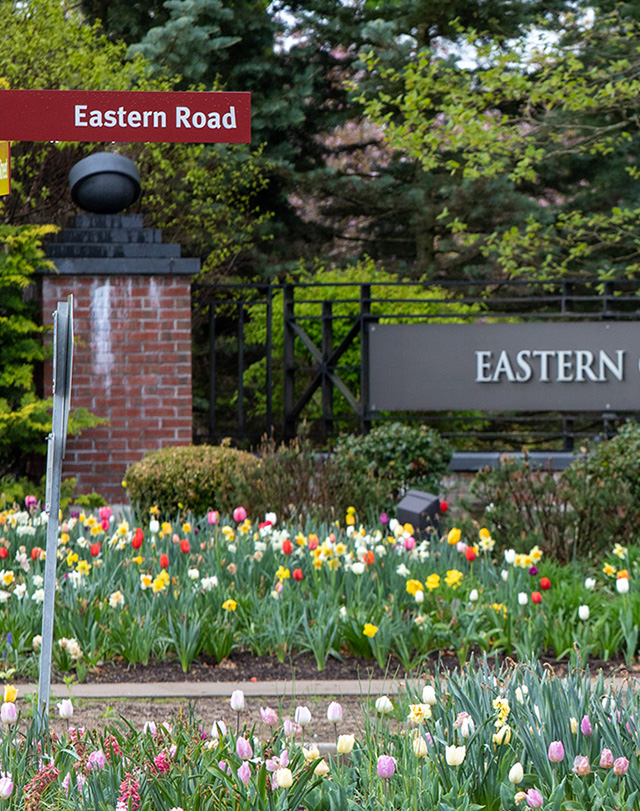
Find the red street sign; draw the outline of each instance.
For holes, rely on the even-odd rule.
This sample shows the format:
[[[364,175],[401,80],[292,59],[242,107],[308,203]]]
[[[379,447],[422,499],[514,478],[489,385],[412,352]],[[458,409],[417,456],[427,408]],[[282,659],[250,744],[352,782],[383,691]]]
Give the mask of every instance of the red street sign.
[[[0,90],[0,140],[15,141],[122,142],[247,143],[251,141],[251,117],[250,92],[180,92],[130,91],[126,92],[58,90]]]

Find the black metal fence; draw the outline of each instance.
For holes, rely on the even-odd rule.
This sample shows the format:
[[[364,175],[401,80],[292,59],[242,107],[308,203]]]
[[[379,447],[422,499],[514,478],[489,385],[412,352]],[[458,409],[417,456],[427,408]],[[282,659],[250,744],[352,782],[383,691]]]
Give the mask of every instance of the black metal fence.
[[[615,279],[598,282],[564,281],[539,283],[523,282],[493,283],[445,282],[436,284],[400,283],[196,284],[193,289],[195,442],[217,442],[227,436],[250,447],[266,435],[277,440],[293,438],[303,427],[312,437],[326,441],[341,431],[365,431],[382,420],[419,420],[437,427],[458,449],[467,451],[518,450],[524,445],[543,450],[572,450],[577,443],[597,435],[610,435],[629,413],[493,413],[373,412],[369,400],[367,326],[371,323],[470,323],[480,321],[511,321],[640,320],[640,281]]]

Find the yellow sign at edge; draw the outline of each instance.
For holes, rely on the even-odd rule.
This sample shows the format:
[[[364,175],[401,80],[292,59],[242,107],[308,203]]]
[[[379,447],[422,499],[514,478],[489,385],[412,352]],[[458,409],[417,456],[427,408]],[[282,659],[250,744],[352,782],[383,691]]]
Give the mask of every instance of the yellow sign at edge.
[[[10,162],[10,144],[6,141],[0,141],[0,196],[2,196],[10,194],[11,188],[10,179],[11,181]]]

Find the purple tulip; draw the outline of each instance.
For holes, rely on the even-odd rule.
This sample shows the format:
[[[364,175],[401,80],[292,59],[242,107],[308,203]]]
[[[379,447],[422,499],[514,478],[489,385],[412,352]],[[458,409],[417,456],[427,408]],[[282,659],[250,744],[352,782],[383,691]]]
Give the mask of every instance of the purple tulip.
[[[582,719],[580,727],[582,734],[586,736],[590,736],[594,733],[589,718],[586,714]]]
[[[539,571],[538,567],[537,567],[534,565],[528,569],[530,575],[533,576],[537,575]]]
[[[564,758],[565,754],[564,747],[561,741],[554,741],[550,743],[548,753],[548,757],[551,762],[557,763],[561,762]]]
[[[385,779],[389,778],[394,774],[396,767],[396,760],[392,756],[386,755],[382,755],[378,758],[377,765],[377,772],[378,776]]]
[[[379,519],[381,523],[385,525],[389,523],[389,518],[387,513],[381,513]]]

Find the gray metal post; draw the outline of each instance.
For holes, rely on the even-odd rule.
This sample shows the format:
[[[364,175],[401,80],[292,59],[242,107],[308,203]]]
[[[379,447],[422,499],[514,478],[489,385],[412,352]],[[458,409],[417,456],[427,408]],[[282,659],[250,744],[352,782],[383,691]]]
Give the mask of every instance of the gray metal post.
[[[62,462],[65,452],[71,389],[73,346],[73,297],[69,296],[67,302],[59,302],[54,317],[53,394],[52,431],[48,438],[47,469],[45,509],[48,515],[44,585],[44,592],[37,716],[37,725],[42,729],[49,711],[56,576]]]

